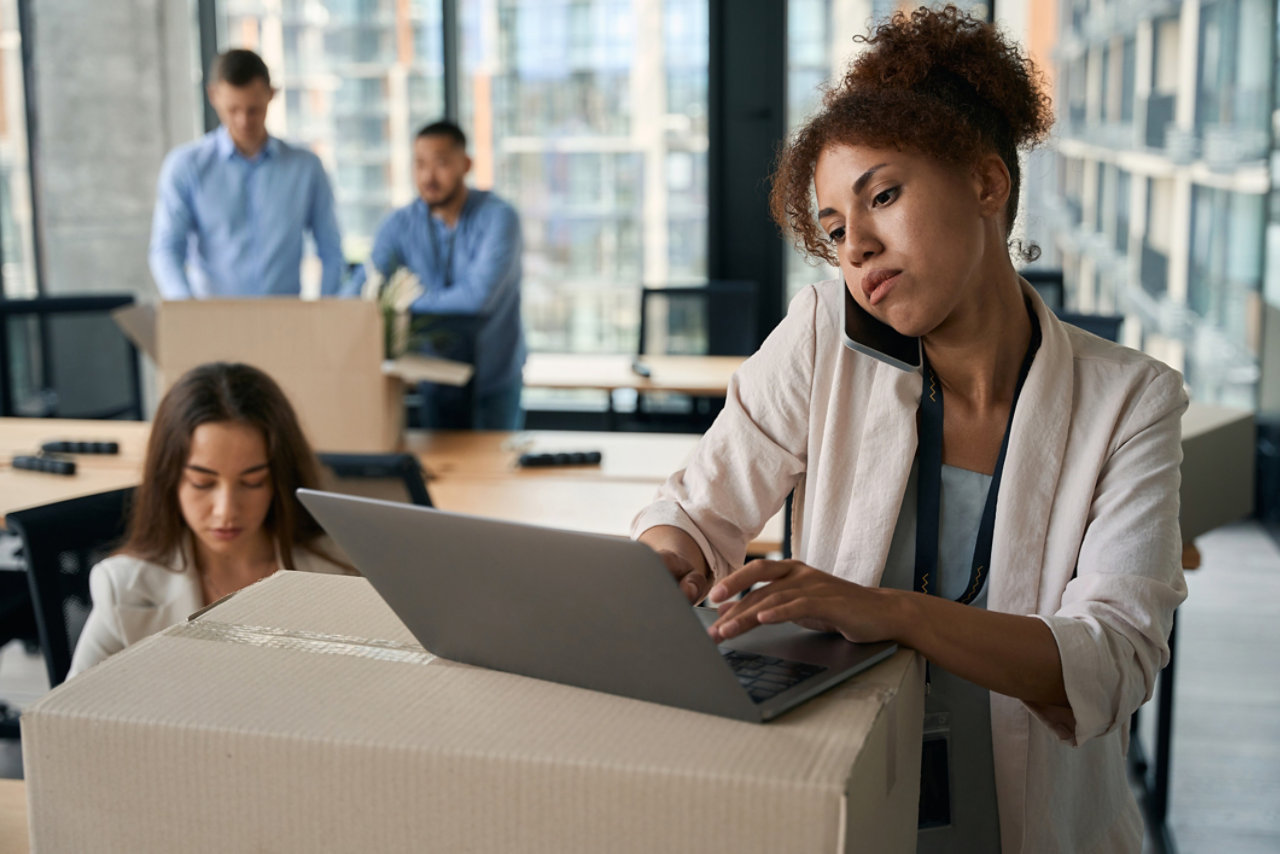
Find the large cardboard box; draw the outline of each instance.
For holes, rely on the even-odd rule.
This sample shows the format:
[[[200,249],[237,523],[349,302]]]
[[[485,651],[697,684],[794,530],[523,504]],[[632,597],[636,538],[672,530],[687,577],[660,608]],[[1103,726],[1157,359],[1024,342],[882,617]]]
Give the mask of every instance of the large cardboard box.
[[[1221,525],[1237,521],[1251,514],[1253,510],[1256,443],[1253,413],[1244,410],[1192,402],[1182,418],[1181,514],[1180,519],[1183,541],[1187,542]]]
[[[908,650],[769,724],[745,723],[445,661],[424,651],[364,579],[282,572],[220,603],[197,618],[149,638],[57,688],[22,715],[22,739],[33,850],[116,852],[595,852],[824,852],[914,852],[924,677],[919,657]]]
[[[287,297],[239,300],[172,301],[134,306],[115,313],[117,322],[156,364],[160,394],[191,367],[213,361],[235,361],[249,363],[267,372],[281,385],[298,413],[304,430],[317,450],[340,452],[385,452],[398,448],[403,430],[403,382],[424,379],[462,386],[471,376],[470,366],[444,360],[410,357],[384,364],[382,318],[377,305],[369,300],[332,300],[304,301]]]

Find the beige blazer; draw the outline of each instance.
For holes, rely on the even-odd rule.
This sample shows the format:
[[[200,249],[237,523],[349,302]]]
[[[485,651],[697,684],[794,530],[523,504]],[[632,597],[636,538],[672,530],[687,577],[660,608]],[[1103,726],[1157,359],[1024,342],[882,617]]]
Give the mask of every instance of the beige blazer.
[[[988,609],[1037,616],[1048,624],[1058,644],[1072,716],[1051,722],[1018,700],[992,693],[992,726],[1003,851],[1032,854],[1141,851],[1142,820],[1124,772],[1129,718],[1150,697],[1157,672],[1168,660],[1167,640],[1175,607],[1185,598],[1179,527],[1180,417],[1187,402],[1180,375],[1162,363],[1062,324],[1024,282],[1023,288],[1039,319],[1043,338],[1014,415],[996,515]],[[725,409],[700,442],[686,469],[671,476],[633,523],[633,536],[657,524],[676,525],[698,542],[718,577],[741,565],[749,542],[796,488],[793,521],[795,558],[863,585],[879,584],[914,456],[920,378],[856,353],[841,344],[843,282],[832,280],[807,288],[793,300],[788,315],[731,381]]]
[[[153,563],[119,553],[100,562],[90,570],[90,586],[92,609],[76,645],[68,677],[74,676],[139,640],[185,620],[205,605],[200,577],[195,567],[189,543],[185,543],[166,564]],[[306,549],[294,549],[293,559],[295,570],[345,575],[345,569]]]

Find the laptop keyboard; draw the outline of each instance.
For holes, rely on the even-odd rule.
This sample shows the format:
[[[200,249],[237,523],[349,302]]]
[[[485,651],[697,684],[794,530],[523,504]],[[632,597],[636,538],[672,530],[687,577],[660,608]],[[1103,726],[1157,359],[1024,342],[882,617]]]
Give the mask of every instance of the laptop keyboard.
[[[733,670],[739,682],[757,704],[766,701],[810,677],[827,669],[825,667],[729,649],[722,649],[721,653],[724,660]]]

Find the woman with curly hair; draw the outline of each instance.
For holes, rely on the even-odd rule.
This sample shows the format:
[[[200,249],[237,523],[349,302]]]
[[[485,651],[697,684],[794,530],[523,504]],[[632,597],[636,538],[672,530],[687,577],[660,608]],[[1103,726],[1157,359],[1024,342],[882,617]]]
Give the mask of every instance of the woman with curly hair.
[[[1143,825],[1123,764],[1129,723],[1168,658],[1167,639],[1175,608],[1185,597],[1179,528],[1180,416],[1187,404],[1180,374],[1159,362],[1061,323],[1014,270],[1009,249],[1020,186],[1018,151],[1044,139],[1052,117],[1032,64],[993,27],[950,8],[896,15],[862,40],[869,46],[781,154],[771,196],[774,216],[808,254],[838,266],[842,278],[815,284],[795,296],[787,316],[732,380],[724,409],[683,471],[675,473],[633,524],[633,535],[659,553],[689,599],[722,603],[711,638],[731,639],[761,624],[789,621],[842,634],[851,641],[895,641],[918,650],[929,662],[919,842],[920,851],[1097,852],[1140,851]],[[910,372],[844,346],[845,313],[868,315],[920,352],[921,367]],[[744,562],[746,546],[793,491],[794,559]]]
[[[181,621],[200,608],[281,569],[341,574],[353,571],[331,554],[323,530],[298,502],[294,490],[319,486],[318,463],[282,388],[264,372],[250,365],[218,362],[203,365],[186,372],[163,397],[153,418],[141,483],[135,495],[126,540],[118,552],[93,567],[89,576],[93,607],[77,643],[69,673],[75,675],[141,639]]]

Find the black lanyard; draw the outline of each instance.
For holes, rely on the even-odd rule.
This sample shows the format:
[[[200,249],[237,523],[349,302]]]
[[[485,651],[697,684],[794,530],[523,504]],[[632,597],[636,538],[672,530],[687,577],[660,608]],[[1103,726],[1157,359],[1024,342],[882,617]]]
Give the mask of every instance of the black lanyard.
[[[929,365],[927,357],[922,357],[923,384],[918,419],[917,523],[914,590],[928,594],[941,595],[938,573],[943,425],[943,396],[941,384]],[[1001,446],[979,526],[968,583],[958,602],[968,605],[977,597],[983,586],[990,560],[997,498],[1016,405],[1041,339],[1040,327],[1034,312],[1028,310],[1033,332],[1022,363]]]
[[[452,266],[459,222],[449,233],[447,244],[447,253],[442,257],[439,241],[436,231],[437,224],[429,214],[427,225],[429,237],[432,247],[433,256],[437,263],[443,263],[443,287],[450,288],[453,282],[453,273]]]

